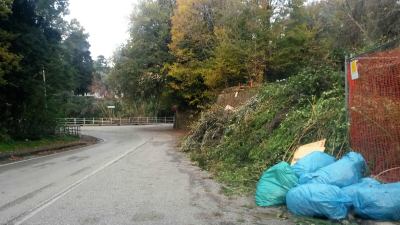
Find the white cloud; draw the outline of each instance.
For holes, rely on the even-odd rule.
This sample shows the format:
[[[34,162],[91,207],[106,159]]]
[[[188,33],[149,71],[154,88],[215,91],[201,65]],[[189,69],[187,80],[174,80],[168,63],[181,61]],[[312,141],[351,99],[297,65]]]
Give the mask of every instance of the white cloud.
[[[70,14],[67,19],[76,18],[90,35],[89,40],[91,47],[91,52],[94,59],[99,55],[103,55],[107,57],[111,57],[116,48],[126,41],[128,37],[128,33],[129,17],[133,10],[136,0],[70,0]]]

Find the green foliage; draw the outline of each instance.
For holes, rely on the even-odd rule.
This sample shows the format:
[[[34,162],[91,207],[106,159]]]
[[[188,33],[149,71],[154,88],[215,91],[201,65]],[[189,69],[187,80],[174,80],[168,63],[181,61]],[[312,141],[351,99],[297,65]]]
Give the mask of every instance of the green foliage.
[[[11,71],[14,70],[18,69],[19,59],[21,58],[9,51],[10,43],[15,37],[9,32],[8,32],[2,28],[0,28],[0,85],[3,85],[7,82],[4,78],[5,75]],[[6,20],[11,12],[11,5],[12,1],[10,0],[4,0],[0,2],[0,24],[3,24]]]
[[[204,77],[202,75],[202,71],[199,67],[200,63],[198,61],[197,63],[193,62],[191,66],[177,63],[169,67],[169,75],[168,89],[169,93],[178,105],[182,108],[186,110],[198,110],[208,102],[210,101],[210,94],[211,93],[207,92],[208,88],[205,83]]]
[[[394,1],[370,1],[348,0],[316,1],[292,0],[286,1],[196,0],[158,1],[149,0],[141,2],[132,17],[130,30],[131,38],[116,56],[112,79],[110,83],[116,93],[126,99],[126,105],[134,102],[147,103],[147,97],[157,102],[169,102],[169,106],[159,103],[163,110],[177,104],[181,110],[200,111],[208,106],[215,96],[221,89],[248,82],[261,83],[266,80],[271,81],[285,79],[307,67],[314,67],[323,65],[338,68],[342,66],[345,54],[365,49],[375,43],[381,43],[398,36],[400,28],[396,22],[399,17],[399,5]]]
[[[118,102],[119,108],[116,112],[116,115],[120,117],[131,117],[132,115],[140,117],[168,115],[161,111],[162,107],[160,105],[160,101],[158,98],[154,97],[155,98],[147,98],[147,102],[129,102],[125,100],[119,101]],[[170,109],[168,112],[169,113]]]
[[[231,115],[221,116],[222,109],[216,111],[214,109],[204,115],[193,132],[185,142],[183,149],[191,152],[192,158],[205,168],[217,174],[218,178],[227,184],[228,189],[234,192],[248,192],[253,190],[256,181],[263,170],[281,161],[289,161],[295,149],[300,145],[327,138],[327,148],[330,153],[336,155],[342,154],[347,147],[347,128],[344,105],[344,97],[343,80],[339,73],[330,69],[320,68],[318,69],[306,69],[284,81],[265,85],[257,96],[247,104]]]
[[[97,97],[110,98],[111,93],[110,92],[109,84],[107,80],[110,74],[111,69],[109,61],[102,55],[99,55],[93,64],[93,79],[91,83],[90,90],[91,92],[99,96]]]
[[[179,104],[184,109],[189,106],[191,110],[199,110],[209,103],[213,92],[223,87],[227,87],[253,80],[262,81],[264,74],[265,64],[262,60],[264,51],[258,52],[258,48],[262,46],[257,38],[257,34],[261,36],[266,34],[264,26],[269,24],[269,17],[260,16],[271,13],[264,1],[257,2],[227,1],[197,0],[185,1],[178,1],[172,19],[171,35],[173,39],[169,47],[176,58],[176,62],[169,67],[168,73],[172,81],[169,85],[174,91],[179,90],[185,93]],[[192,87],[195,82],[200,89],[193,91]]]
[[[4,17],[11,13],[11,8],[12,0],[2,0],[0,3],[0,17]]]
[[[127,107],[129,113],[140,112],[139,108],[146,109],[144,108],[152,109],[151,114],[157,114],[160,109],[160,100],[165,87],[166,75],[164,65],[172,61],[173,57],[169,52],[168,44],[170,43],[170,19],[174,5],[173,1],[170,0],[166,1],[142,1],[139,5],[137,10],[132,15],[130,29],[130,40],[116,54],[114,58],[114,66],[109,77],[108,82],[115,94],[121,97]],[[144,105],[151,104],[148,106]]]
[[[67,14],[68,0],[41,0],[37,1],[20,0],[16,1],[2,1],[0,12],[0,114],[1,139],[8,139],[35,139],[54,134],[57,119],[62,113],[63,95],[78,89],[84,91],[91,81],[91,61],[87,37],[77,23],[73,26],[68,26],[63,17]]]
[[[228,38],[225,30],[222,29],[217,32],[219,43],[215,50],[214,57],[210,58],[208,62],[211,66],[205,73],[206,81],[207,85],[212,88],[224,87],[228,87],[236,85],[240,82],[245,83],[250,77],[251,72],[248,67],[250,63],[250,56],[248,43],[242,40],[232,40]]]
[[[73,19],[68,26],[68,35],[63,44],[64,47],[67,54],[65,54],[65,59],[70,67],[70,76],[72,76],[73,87],[75,88],[74,93],[77,95],[83,95],[89,92],[89,88],[92,82],[92,76],[94,71],[93,66],[93,61],[90,55],[90,50],[89,52],[90,45],[87,40],[89,36],[84,31],[77,20]]]
[[[78,96],[66,96],[67,100],[63,105],[63,117],[70,118],[82,118],[101,117],[102,115],[102,111],[97,100],[92,97]]]

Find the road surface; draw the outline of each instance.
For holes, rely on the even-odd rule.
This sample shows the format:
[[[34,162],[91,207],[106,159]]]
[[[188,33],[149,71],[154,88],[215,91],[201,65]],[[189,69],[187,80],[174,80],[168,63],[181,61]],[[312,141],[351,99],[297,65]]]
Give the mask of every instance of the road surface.
[[[276,219],[277,210],[254,208],[252,200],[247,198],[230,199],[221,194],[219,185],[211,179],[207,173],[192,165],[186,156],[176,150],[177,136],[170,126],[98,127],[84,128],[83,133],[103,139],[101,143],[83,148],[9,164],[0,165],[0,224],[30,224],[45,225],[102,224],[106,225],[139,224],[169,224],[173,225],[210,224],[285,224],[289,222]]]

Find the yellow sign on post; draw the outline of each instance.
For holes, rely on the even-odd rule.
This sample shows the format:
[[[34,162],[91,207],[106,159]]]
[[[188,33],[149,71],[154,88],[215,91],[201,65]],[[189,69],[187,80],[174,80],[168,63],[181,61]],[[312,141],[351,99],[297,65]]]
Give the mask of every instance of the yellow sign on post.
[[[358,60],[355,60],[351,61],[351,76],[352,80],[355,80],[359,78],[358,66],[357,63],[358,65]]]

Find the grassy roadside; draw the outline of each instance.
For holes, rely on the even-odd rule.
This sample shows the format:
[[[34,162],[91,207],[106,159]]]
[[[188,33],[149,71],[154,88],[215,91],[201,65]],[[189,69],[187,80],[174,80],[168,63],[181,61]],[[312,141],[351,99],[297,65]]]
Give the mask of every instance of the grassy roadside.
[[[36,140],[15,141],[13,140],[5,142],[0,142],[0,153],[14,152],[22,150],[32,149],[44,147],[58,146],[59,145],[66,144],[78,141],[80,137],[72,136],[53,136],[55,137],[42,138],[44,139]]]
[[[346,115],[344,99],[344,89],[342,73],[325,68],[318,69],[308,69],[284,81],[264,85],[257,96],[234,112],[227,112],[222,108],[214,107],[203,113],[199,121],[194,124],[191,132],[182,144],[182,150],[190,155],[191,159],[201,167],[213,173],[217,180],[224,184],[224,191],[228,194],[246,194],[253,193],[260,174],[266,169],[281,161],[289,161],[295,149],[300,145],[327,138],[327,152],[338,157],[348,149]]]

